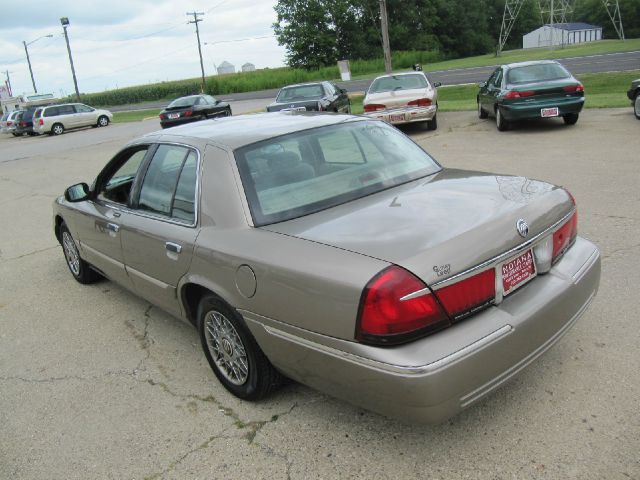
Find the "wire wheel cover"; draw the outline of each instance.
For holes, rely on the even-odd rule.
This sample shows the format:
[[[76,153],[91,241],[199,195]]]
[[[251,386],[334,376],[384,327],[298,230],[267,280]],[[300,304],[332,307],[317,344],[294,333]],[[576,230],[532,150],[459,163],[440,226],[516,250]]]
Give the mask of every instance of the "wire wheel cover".
[[[208,312],[205,316],[205,333],[207,345],[214,362],[223,376],[230,382],[235,385],[242,385],[247,381],[249,373],[248,360],[244,345],[232,323],[220,312],[214,310]]]

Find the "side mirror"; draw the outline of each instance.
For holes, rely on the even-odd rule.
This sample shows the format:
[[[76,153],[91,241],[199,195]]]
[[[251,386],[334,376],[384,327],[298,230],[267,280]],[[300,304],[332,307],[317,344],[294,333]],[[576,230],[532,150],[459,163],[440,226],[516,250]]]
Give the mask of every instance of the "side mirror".
[[[487,86],[487,82],[482,82],[477,85],[481,88],[485,88]]]
[[[435,87],[433,88],[437,88],[441,86],[442,86],[442,82],[434,82],[433,86]]]
[[[67,188],[64,193],[64,196],[67,201],[72,203],[84,201],[88,199],[90,195],[90,191],[89,186],[85,183],[78,183]]]

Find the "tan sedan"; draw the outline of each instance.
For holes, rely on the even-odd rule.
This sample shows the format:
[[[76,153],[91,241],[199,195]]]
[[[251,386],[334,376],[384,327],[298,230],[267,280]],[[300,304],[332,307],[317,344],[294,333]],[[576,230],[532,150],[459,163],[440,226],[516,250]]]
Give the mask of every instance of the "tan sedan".
[[[596,294],[601,274],[598,247],[577,235],[577,214],[574,199],[564,188],[521,177],[445,169],[400,131],[380,121],[342,114],[270,113],[202,121],[149,134],[130,143],[114,156],[92,184],[72,185],[54,204],[55,235],[61,243],[68,268],[78,283],[90,283],[105,276],[198,328],[204,353],[218,379],[231,393],[245,399],[259,399],[277,387],[284,376],[379,413],[424,422],[439,422],[478,401],[529,364],[561,338],[582,314]]]
[[[384,75],[376,78],[370,85],[363,102],[364,114],[370,117],[382,120],[391,124],[402,124],[416,122],[426,122],[428,129],[433,130],[437,129],[437,88],[441,84],[438,82],[431,84],[424,72],[412,72]]]

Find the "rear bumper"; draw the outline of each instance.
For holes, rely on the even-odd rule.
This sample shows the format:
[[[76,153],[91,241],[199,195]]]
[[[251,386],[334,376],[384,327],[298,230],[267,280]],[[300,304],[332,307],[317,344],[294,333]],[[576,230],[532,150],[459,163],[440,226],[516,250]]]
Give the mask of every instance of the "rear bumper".
[[[573,246],[548,274],[539,277],[504,299],[502,303],[441,332],[402,346],[386,348],[376,348],[307,332],[246,312],[241,312],[259,344],[272,363],[286,375],[302,383],[354,404],[385,415],[422,423],[441,422],[473,404],[515,375],[562,338],[587,308],[597,292],[600,276],[600,257],[597,247],[579,237]]]
[[[384,121],[391,124],[403,124],[415,122],[428,121],[432,120],[437,111],[437,107],[434,105],[427,107],[405,107],[379,111],[363,114],[366,116]]]
[[[541,110],[544,108],[558,107],[559,112],[559,116],[581,112],[584,105],[584,97],[575,97],[571,98],[560,99],[556,101],[534,102],[510,103],[500,105],[504,118],[509,121],[525,119],[541,118]]]

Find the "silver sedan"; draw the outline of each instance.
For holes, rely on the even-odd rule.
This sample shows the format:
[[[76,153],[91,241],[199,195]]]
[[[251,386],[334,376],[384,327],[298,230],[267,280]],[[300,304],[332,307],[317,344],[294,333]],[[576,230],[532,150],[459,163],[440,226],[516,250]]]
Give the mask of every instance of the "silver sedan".
[[[266,396],[285,376],[381,414],[424,422],[438,422],[473,404],[524,368],[561,338],[583,313],[597,292],[600,276],[599,249],[577,234],[577,213],[573,197],[561,187],[521,177],[445,169],[406,136],[384,122],[346,115],[275,113],[210,120],[153,133],[131,142],[115,155],[92,184],[72,185],[54,204],[54,226],[70,272],[81,284],[107,277],[198,328],[204,353],[219,381],[234,395],[251,401]]]

